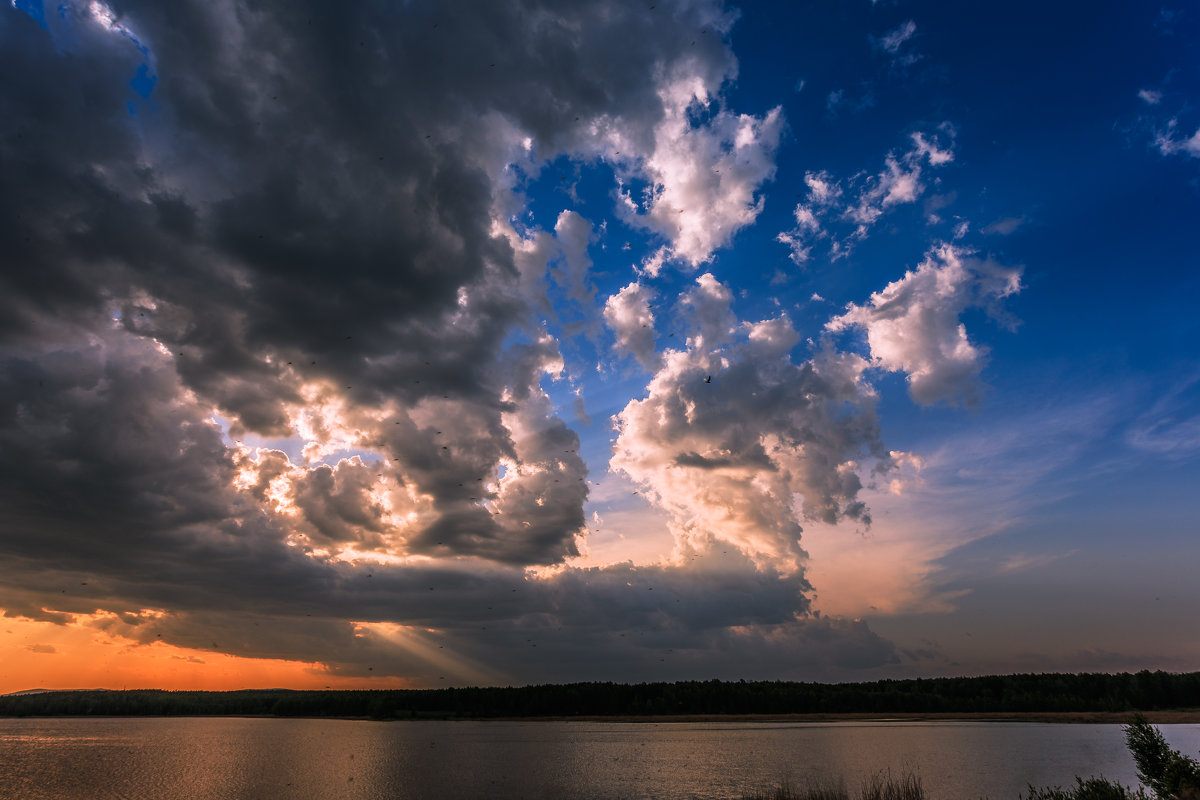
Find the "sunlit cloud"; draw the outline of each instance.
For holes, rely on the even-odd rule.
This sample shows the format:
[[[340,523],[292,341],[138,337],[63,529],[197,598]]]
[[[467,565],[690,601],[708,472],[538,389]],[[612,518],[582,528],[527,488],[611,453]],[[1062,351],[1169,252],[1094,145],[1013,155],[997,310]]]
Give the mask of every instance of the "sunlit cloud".
[[[942,23],[881,17],[865,5],[838,22],[819,8],[791,8],[767,25],[761,9],[694,0],[657,5],[476,3],[450,9],[420,0],[386,10],[262,4],[250,15],[191,0],[167,8],[73,0],[56,7],[11,2],[0,25],[1,123],[0,228],[7,266],[0,295],[0,516],[0,605],[7,624],[3,688],[151,685],[169,688],[429,686],[583,679],[735,678],[752,662],[768,677],[842,677],[902,667],[902,651],[951,651],[880,637],[872,620],[955,616],[987,581],[1029,580],[1089,563],[1086,544],[1017,544],[967,570],[971,546],[995,546],[1050,495],[1065,504],[1083,492],[1060,475],[1123,475],[1128,496],[1162,487],[1144,528],[1169,532],[1196,449],[1195,383],[1187,366],[1186,250],[1169,230],[1191,210],[1162,159],[1199,153],[1182,72],[1119,90],[1144,146],[1119,151],[1077,132],[1115,130],[1085,107],[1057,116],[1082,152],[1054,151],[1060,182],[1047,182],[1041,123],[1027,79],[1060,55],[1007,47],[1030,61],[970,99]],[[995,423],[995,415],[1071,369],[1112,377],[1079,382],[1074,395],[1108,398],[1116,410]],[[1068,331],[1056,297],[1074,273],[1053,267],[1064,238],[1087,271],[1088,315],[1129,324]],[[1156,231],[1133,278],[1104,259],[1104,232]],[[1153,351],[1152,393],[1115,399],[1121,369]],[[1154,214],[1100,195],[1153,180]],[[1101,639],[1072,646],[1098,664],[1122,649]],[[803,36],[853,44],[835,65]],[[1093,204],[1065,192],[1090,186],[1098,162],[1109,170]],[[1120,291],[1145,272],[1163,292]],[[1017,310],[1036,332],[1035,345],[1016,327]],[[1079,441],[1101,450],[1084,470]],[[978,96],[998,111],[981,125]]]
[[[622,195],[626,219],[669,239],[670,257],[694,268],[709,261],[717,249],[727,245],[738,230],[752,223],[762,210],[764,199],[757,191],[775,172],[774,157],[783,127],[782,109],[774,108],[761,117],[718,110],[709,115],[713,89],[691,75],[680,75],[661,90],[665,116],[656,128],[654,149],[641,166],[650,183],[643,198]],[[696,113],[709,117],[699,125],[693,120]],[[657,267],[647,271],[653,276]]]
[[[933,250],[917,268],[873,295],[868,306],[850,305],[846,312],[827,323],[827,329],[835,332],[853,328],[864,329],[873,364],[888,370],[905,372],[913,399],[922,403],[977,403],[980,391],[979,376],[987,352],[971,343],[959,316],[969,307],[995,308],[997,302],[1019,291],[1021,270],[978,259],[972,252],[946,243]]]

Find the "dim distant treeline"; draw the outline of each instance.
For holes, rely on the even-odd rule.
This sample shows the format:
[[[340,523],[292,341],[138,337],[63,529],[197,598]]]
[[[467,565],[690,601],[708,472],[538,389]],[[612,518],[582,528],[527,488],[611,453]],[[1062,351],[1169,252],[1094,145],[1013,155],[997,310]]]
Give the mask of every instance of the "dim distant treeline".
[[[224,692],[147,690],[111,691],[56,691],[0,697],[0,716],[115,715],[256,715],[330,717],[411,718],[470,718],[671,715],[1042,712],[1121,712],[1200,708],[1200,673],[1141,672],[1134,674],[1022,674],[1002,676],[895,680],[838,684],[786,682],[700,681],[637,684],[595,683],[418,690],[351,690],[329,691],[249,690]]]

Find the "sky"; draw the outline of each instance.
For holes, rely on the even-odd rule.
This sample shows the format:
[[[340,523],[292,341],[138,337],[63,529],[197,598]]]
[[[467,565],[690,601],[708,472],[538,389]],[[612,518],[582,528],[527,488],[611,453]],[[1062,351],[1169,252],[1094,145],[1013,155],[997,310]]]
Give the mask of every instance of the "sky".
[[[0,12],[0,693],[35,688],[386,688],[711,679],[837,681],[1022,672],[1200,669],[1200,539],[1200,279],[1200,9],[1186,2],[1053,3],[862,0],[795,2],[490,0],[385,2],[10,0]]]

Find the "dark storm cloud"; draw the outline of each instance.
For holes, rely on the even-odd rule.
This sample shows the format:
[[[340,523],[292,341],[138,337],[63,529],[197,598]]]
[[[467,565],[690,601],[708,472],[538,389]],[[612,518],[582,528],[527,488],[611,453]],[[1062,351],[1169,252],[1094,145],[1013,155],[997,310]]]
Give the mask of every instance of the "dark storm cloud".
[[[644,678],[667,674],[666,649],[696,674],[732,675],[751,656],[770,674],[788,675],[789,653],[803,640],[804,658],[835,667],[855,667],[843,649],[887,660],[891,647],[865,629],[837,635],[841,625],[811,617],[804,578],[756,568],[740,553],[697,555],[683,567],[618,565],[591,569],[567,569],[532,580],[522,569],[472,560],[402,565],[336,563],[284,544],[284,534],[296,525],[257,502],[287,465],[277,453],[260,456],[260,474],[269,478],[239,494],[231,485],[237,465],[202,406],[179,402],[179,383],[166,354],[116,328],[83,351],[59,351],[36,360],[11,359],[2,374],[7,397],[17,382],[38,386],[40,397],[3,408],[0,461],[7,521],[0,542],[9,565],[2,578],[6,613],[64,623],[74,616],[109,612],[92,623],[143,643],[160,642],[236,655],[325,662],[336,675],[406,676],[431,681],[448,673],[458,681],[498,680],[509,674],[551,678],[558,667],[547,657],[563,658],[563,674]],[[330,490],[318,513],[304,507],[305,520],[336,540],[354,514],[372,514],[370,503],[339,506],[342,495],[359,493],[365,480],[361,463],[342,461],[338,475],[315,469],[318,480],[345,480]],[[391,639],[369,626],[378,623],[406,626],[403,636]],[[725,660],[714,667],[703,656],[715,647]],[[454,663],[438,664],[434,650],[455,653]],[[774,638],[745,631],[757,625],[776,631]],[[552,430],[539,446],[564,444]],[[465,665],[490,662],[494,672],[480,672]],[[57,455],[38,461],[37,448]]]
[[[516,571],[499,569],[396,569],[375,565],[319,598],[320,614],[295,611],[184,608],[167,616],[128,614],[94,623],[145,644],[157,641],[245,656],[323,661],[332,674],[365,677],[401,676],[428,682],[447,676],[457,682],[501,682],[560,679],[564,675],[595,679],[645,680],[670,677],[789,677],[845,674],[897,660],[895,649],[863,625],[808,614],[804,580],[757,569],[737,557],[710,570],[620,566],[566,571],[541,579],[528,579]]]
[[[446,312],[454,312],[459,288],[481,280],[489,266],[511,271],[511,252],[489,231],[496,153],[514,145],[488,115],[500,114],[547,153],[585,147],[585,121],[604,114],[628,120],[631,133],[647,135],[660,103],[645,75],[680,56],[684,34],[646,36],[654,17],[618,8],[488,3],[446,15],[434,4],[365,4],[343,9],[284,4],[235,10],[203,3],[171,5],[127,3],[113,9],[150,49],[159,79],[150,99],[131,117],[129,78],[143,58],[128,38],[106,31],[73,6],[51,35],[16,10],[5,9],[3,68],[23,79],[10,84],[5,142],[15,164],[5,196],[31,239],[9,278],[27,278],[6,295],[12,304],[74,300],[88,308],[107,295],[121,299],[134,287],[190,309],[184,324],[165,327],[148,318],[141,331],[185,348],[184,377],[240,413],[237,390],[222,391],[230,374],[270,383],[262,356],[274,355],[308,371],[422,397],[440,388],[486,393],[485,378],[471,373],[489,357],[516,313],[508,297],[476,310],[473,336],[444,342]],[[399,379],[429,350],[463,369],[417,391]],[[364,363],[400,347],[413,356],[386,369]],[[702,12],[680,12],[687,37],[706,23]],[[716,40],[712,51],[718,75],[729,58]],[[252,413],[253,429],[274,433],[269,418]],[[34,265],[60,270],[34,281]]]
[[[731,71],[732,58],[716,30],[729,20],[708,2],[661,8],[569,4],[481,3],[449,13],[436,4],[365,4],[335,10],[322,4],[232,5],[117,3],[103,20],[103,6],[68,5],[43,28],[23,13],[6,7],[0,27],[0,68],[21,80],[6,82],[1,145],[6,164],[2,205],[6,251],[0,332],[9,343],[31,333],[39,315],[94,329],[116,311],[127,331],[156,340],[172,353],[183,385],[229,418],[232,434],[290,435],[305,381],[332,386],[356,407],[412,406],[433,398],[461,403],[463,411],[442,410],[443,441],[416,423],[405,434],[359,416],[360,445],[385,449],[401,474],[434,495],[444,513],[440,528],[488,528],[479,508],[463,510],[478,483],[512,447],[501,420],[506,389],[524,392],[531,379],[500,352],[510,332],[526,323],[534,299],[523,294],[509,242],[492,230],[494,205],[505,203],[504,165],[523,152],[523,136],[540,159],[564,152],[598,153],[598,127],[649,143],[663,106],[650,75],[681,63],[714,84]],[[544,563],[573,552],[562,517],[581,518],[578,496],[563,496],[576,510],[547,509],[557,533],[529,537],[541,547],[505,548],[496,529],[458,538],[467,553]],[[129,85],[143,63],[157,78],[147,100]],[[443,529],[413,541],[449,541]]]
[[[447,645],[480,659],[488,652],[506,652],[508,663],[518,665],[526,680],[552,680],[564,671],[591,680],[644,680],[760,676],[770,678],[847,675],[858,669],[894,662],[897,657],[894,647],[861,624],[827,619],[809,611],[808,584],[799,574],[784,575],[769,569],[758,569],[741,555],[716,555],[680,567],[623,565],[564,571],[539,584],[540,606],[530,605],[522,616],[489,624],[486,631],[446,631]]]
[[[367,539],[366,544],[379,544],[371,534],[380,534],[385,528],[383,520],[384,506],[371,495],[372,485],[377,481],[374,469],[357,459],[340,461],[335,467],[322,465],[307,472],[293,484],[295,503],[320,539],[333,545]]]
[[[556,653],[566,663],[652,665],[651,646],[618,644],[622,631],[698,654],[717,646],[736,666],[738,646],[770,656],[809,641],[814,658],[848,664],[890,658],[888,646],[872,634],[810,617],[804,579],[740,565],[722,571],[610,568],[527,579],[522,566],[554,563],[577,553],[587,487],[578,441],[537,384],[562,358],[534,321],[536,305],[508,239],[493,229],[512,206],[510,160],[534,169],[561,152],[597,156],[597,130],[650,149],[663,108],[654,77],[689,70],[714,87],[734,69],[720,32],[730,20],[709,2],[663,6],[488,1],[475,4],[361,4],[113,3],[111,17],[95,19],[97,5],[68,4],[43,27],[17,9],[0,8],[0,236],[5,260],[0,275],[0,600],[5,614],[60,622],[105,611],[96,623],[133,638],[250,656],[322,661],[341,673],[436,677],[434,649],[551,677],[554,668],[513,653],[514,635],[580,629],[579,646],[560,638]],[[231,436],[288,436],[310,425],[321,458],[344,448],[378,452],[309,467],[274,451],[227,447],[213,412],[229,422]],[[436,558],[402,564],[336,561],[321,552],[342,546]],[[584,247],[569,252],[561,275],[573,295],[591,302]],[[803,632],[791,640],[737,631],[754,625]],[[146,98],[129,84],[142,67],[157,78]],[[855,656],[820,642],[843,633]],[[277,481],[289,483],[291,507],[277,504]],[[417,520],[396,533],[391,513]],[[586,220],[570,218],[578,240],[587,236]],[[634,598],[633,579],[656,582]],[[385,626],[412,626],[391,640]]]
[[[457,681],[499,680],[506,675],[553,677],[560,657],[564,675],[622,676],[632,680],[665,675],[669,663],[695,674],[733,675],[751,657],[763,674],[787,676],[798,662],[833,670],[891,659],[891,646],[868,631],[812,616],[804,577],[757,568],[739,552],[695,554],[684,565],[566,569],[532,579],[523,569],[479,561],[438,561],[401,565],[333,562],[283,542],[296,525],[264,504],[270,480],[239,493],[231,486],[237,464],[201,405],[178,402],[179,384],[168,357],[151,344],[115,328],[84,351],[62,351],[34,360],[9,360],[3,373],[7,397],[16,381],[39,386],[41,397],[4,408],[0,457],[7,521],[0,540],[9,569],[2,576],[5,613],[63,623],[76,616],[107,612],[92,623],[143,643],[157,642],[242,656],[321,661],[339,675],[394,675],[431,681],[448,673]],[[372,514],[370,503],[337,506],[343,494],[361,492],[363,466],[343,460],[344,477],[319,469],[310,474],[345,483],[329,491],[319,514],[304,508],[305,519],[336,540],[353,514]],[[260,455],[260,475],[279,477],[286,465],[280,454]],[[373,624],[406,626],[401,638],[387,638]],[[465,661],[439,665],[433,651],[450,651]],[[57,454],[54,459],[34,459],[37,448]],[[540,446],[563,444],[552,431]],[[493,673],[461,666],[491,663]]]

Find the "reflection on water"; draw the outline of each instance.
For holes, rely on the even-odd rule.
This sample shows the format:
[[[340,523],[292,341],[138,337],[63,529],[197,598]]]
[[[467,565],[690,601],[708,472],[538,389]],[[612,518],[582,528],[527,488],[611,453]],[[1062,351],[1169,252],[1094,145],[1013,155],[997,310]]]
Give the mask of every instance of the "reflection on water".
[[[525,798],[609,800],[640,798],[719,800],[770,787],[785,778],[800,786],[811,780],[843,778],[851,789],[876,770],[916,768],[931,800],[1014,800],[1027,785],[1070,784],[1074,776],[1100,774],[1130,785],[1137,780],[1119,725],[1055,725],[1026,723],[862,722],[821,724],[521,722],[378,722],[331,720],[216,718],[84,718],[80,719],[0,719],[0,796],[14,800],[189,800],[285,798],[296,800]],[[1200,725],[1160,725],[1171,746],[1193,754],[1200,748]]]

